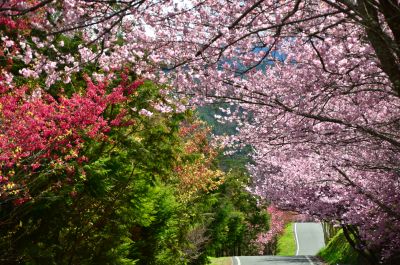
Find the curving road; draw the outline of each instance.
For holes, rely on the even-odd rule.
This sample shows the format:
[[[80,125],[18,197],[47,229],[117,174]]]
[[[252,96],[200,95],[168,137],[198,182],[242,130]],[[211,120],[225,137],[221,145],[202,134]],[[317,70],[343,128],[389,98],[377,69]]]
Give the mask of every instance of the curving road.
[[[296,252],[296,256],[290,256],[286,257],[278,256],[247,256],[233,257],[233,265],[321,265],[321,263],[312,256],[316,255],[321,248],[324,247],[324,239],[322,227],[321,223],[295,223],[294,227],[297,247]]]
[[[296,255],[316,255],[320,249],[325,246],[324,239],[323,229],[321,223],[295,223],[294,226],[296,241],[297,246]]]

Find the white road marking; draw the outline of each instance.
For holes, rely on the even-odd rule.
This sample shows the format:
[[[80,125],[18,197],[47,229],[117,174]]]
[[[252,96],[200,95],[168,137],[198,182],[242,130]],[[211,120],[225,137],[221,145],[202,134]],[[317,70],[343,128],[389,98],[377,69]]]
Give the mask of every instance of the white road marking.
[[[296,242],[297,248],[296,252],[296,256],[298,255],[300,247],[299,246],[299,242],[297,232],[297,223],[295,223],[294,229]],[[309,261],[311,265],[315,265],[311,259],[307,256],[305,256],[308,261]]]
[[[296,252],[296,256],[298,255],[299,251],[299,242],[297,232],[297,223],[295,223],[294,229],[296,242],[297,248]]]
[[[307,256],[306,257],[308,261],[309,261],[311,265],[315,265],[311,259]]]
[[[241,263],[239,257],[235,256],[235,258],[237,261],[237,265],[241,265]]]

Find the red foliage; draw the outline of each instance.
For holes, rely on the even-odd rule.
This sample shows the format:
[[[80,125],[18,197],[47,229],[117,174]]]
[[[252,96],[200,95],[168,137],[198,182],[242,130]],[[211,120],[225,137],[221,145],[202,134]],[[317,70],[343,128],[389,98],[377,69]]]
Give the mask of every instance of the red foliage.
[[[51,160],[60,163],[75,159],[81,162],[88,161],[86,157],[78,155],[85,139],[106,140],[106,133],[114,126],[124,126],[123,120],[128,112],[122,111],[111,121],[104,117],[105,110],[111,105],[122,103],[128,100],[128,95],[125,88],[118,86],[110,93],[106,93],[107,83],[94,84],[91,80],[87,78],[87,88],[84,94],[73,94],[70,98],[63,96],[56,99],[47,93],[43,93],[38,89],[32,92],[25,86],[13,89],[0,95],[0,117],[1,121],[0,128],[0,168],[6,176],[1,177],[1,182],[7,183],[7,172],[13,172],[17,168],[31,173],[36,171],[45,163]],[[127,91],[134,91],[142,82],[134,82]],[[14,200],[14,205],[19,205],[27,201],[25,197]]]

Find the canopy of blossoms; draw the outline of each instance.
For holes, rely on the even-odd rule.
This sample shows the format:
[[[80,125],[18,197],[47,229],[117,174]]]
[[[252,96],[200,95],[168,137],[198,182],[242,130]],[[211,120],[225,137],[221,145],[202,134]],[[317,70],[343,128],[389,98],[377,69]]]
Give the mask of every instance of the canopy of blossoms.
[[[399,131],[400,61],[400,3],[395,0],[288,0],[284,1],[264,0],[232,1],[197,0],[185,1],[133,1],[67,0],[66,1],[0,1],[0,25],[13,31],[13,35],[2,30],[1,45],[4,61],[2,68],[2,83],[13,88],[20,78],[45,79],[43,89],[52,89],[59,83],[69,84],[74,73],[80,72],[84,64],[94,64],[98,67],[92,78],[113,78],[115,71],[127,66],[136,73],[159,82],[167,82],[180,93],[194,95],[194,102],[217,100],[240,104],[241,108],[226,119],[240,119],[245,121],[241,127],[239,135],[231,139],[232,143],[251,144],[254,149],[254,165],[248,166],[254,177],[254,192],[273,201],[281,208],[309,213],[325,220],[339,222],[347,232],[356,237],[355,246],[372,260],[391,259],[400,253]],[[9,66],[16,62],[24,65],[16,72]],[[70,39],[79,39],[82,43],[74,47]]]

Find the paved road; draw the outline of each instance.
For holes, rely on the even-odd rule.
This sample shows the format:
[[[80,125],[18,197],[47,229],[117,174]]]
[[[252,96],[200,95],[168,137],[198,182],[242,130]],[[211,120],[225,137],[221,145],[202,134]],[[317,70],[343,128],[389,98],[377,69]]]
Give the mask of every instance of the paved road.
[[[319,265],[321,264],[311,257],[305,256],[292,256],[288,257],[274,256],[242,256],[238,257],[233,257],[234,265]]]
[[[316,255],[320,249],[324,247],[324,239],[322,225],[319,223],[295,223],[294,225],[295,233],[296,237],[297,247],[296,255]]]
[[[297,245],[296,256],[285,257],[277,256],[247,256],[233,257],[233,265],[320,265],[321,263],[316,260],[313,256],[324,246],[324,239],[323,234],[322,225],[318,223],[295,223],[294,227],[296,240]]]

